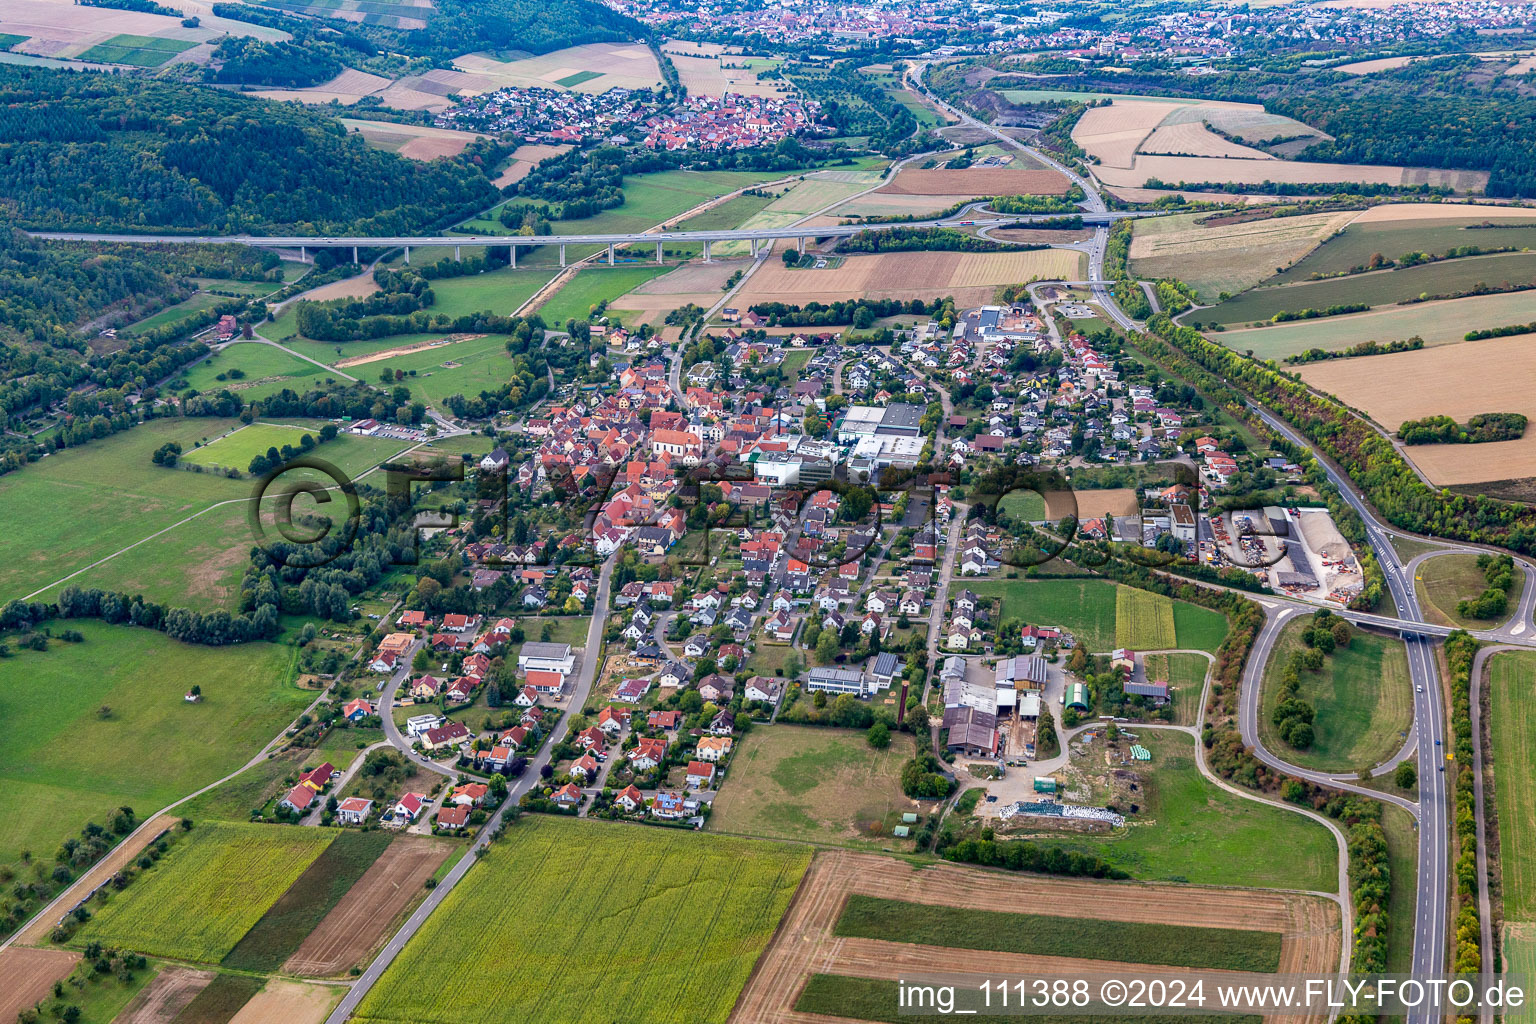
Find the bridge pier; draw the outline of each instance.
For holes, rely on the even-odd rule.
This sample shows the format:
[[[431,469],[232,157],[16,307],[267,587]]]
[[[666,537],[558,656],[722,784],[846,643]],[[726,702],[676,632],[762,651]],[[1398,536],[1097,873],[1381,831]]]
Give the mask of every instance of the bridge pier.
[[[566,245],[562,243],[559,247],[559,264],[562,269],[567,266]]]
[[[615,262],[615,247],[613,243],[609,243],[607,246],[607,262],[609,266],[613,266]]]
[[[510,265],[511,269],[516,269],[516,244],[509,245]]]
[[[404,246],[404,262],[408,265],[410,262],[410,246]]]
[[[803,257],[806,247],[806,238],[802,236],[797,239],[797,250]]]
[[[711,262],[711,244],[709,240],[704,240],[702,254],[704,264]]]
[[[301,258],[301,262],[307,262],[308,259],[307,254],[307,246],[301,244],[300,248]]]
[[[461,259],[461,248],[459,245],[455,245],[454,249],[455,261],[460,263]]]
[[[656,245],[656,261],[658,265],[662,264],[664,260],[663,243],[659,241]]]
[[[353,246],[352,249],[353,261],[352,259],[353,264],[360,264],[359,255],[359,251],[357,246]]]

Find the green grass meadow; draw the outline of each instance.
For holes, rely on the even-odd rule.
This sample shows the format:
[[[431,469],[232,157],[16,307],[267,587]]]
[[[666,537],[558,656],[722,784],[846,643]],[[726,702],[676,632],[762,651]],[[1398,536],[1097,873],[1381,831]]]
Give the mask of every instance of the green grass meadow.
[[[1143,809],[1124,830],[1109,835],[1068,838],[1037,837],[1035,843],[1100,856],[1140,880],[1271,888],[1291,888],[1323,892],[1337,891],[1337,847],[1333,835],[1321,825],[1285,809],[1263,805],[1221,790],[1198,773],[1192,739],[1189,735],[1143,730],[1138,742],[1152,750],[1153,758],[1145,779]],[[1263,851],[1285,850],[1285,857],[1263,856]]]
[[[1097,579],[1061,578],[1005,581],[985,580],[968,583],[969,588],[983,598],[1001,598],[1000,622],[1016,620],[1042,626],[1062,625],[1092,652],[1105,652],[1121,645],[1117,638],[1117,607],[1121,599],[1113,582]],[[1170,601],[1173,612],[1173,647],[1215,651],[1226,634],[1226,618],[1216,611],[1148,593],[1147,597],[1157,601]],[[1157,632],[1162,635],[1164,627],[1159,624]]]
[[[74,936],[71,943],[80,947],[92,941],[151,954],[202,963],[218,963],[338,836],[337,830],[228,822],[201,822],[173,845],[170,852],[129,887],[108,900]]]
[[[176,55],[196,46],[197,42],[127,34],[121,34],[92,47],[80,55],[78,59],[85,61],[124,64],[146,68],[159,67]]]
[[[1415,587],[1424,609],[1433,620],[1448,625],[1471,629],[1487,629],[1496,624],[1493,620],[1476,619],[1458,614],[1457,605],[1461,599],[1477,598],[1487,587],[1486,577],[1477,564],[1478,555],[1467,553],[1449,553],[1428,559],[1420,564],[1415,581]],[[1511,592],[1510,601],[1511,610],[1518,605],[1523,576],[1517,575],[1518,586]]]
[[[1469,216],[1465,218],[1382,221],[1351,225],[1315,249],[1295,265],[1265,284],[1286,284],[1309,281],[1314,274],[1335,274],[1368,264],[1375,254],[1396,260],[1413,251],[1438,256],[1461,246],[1536,248],[1536,216],[1529,223],[1503,218],[1496,222],[1507,226],[1491,229],[1470,227],[1484,222],[1485,217]]]
[[[211,468],[218,467],[239,469],[243,474],[257,455],[265,455],[271,447],[281,450],[284,444],[298,450],[302,438],[307,432],[318,442],[309,454],[331,463],[348,475],[360,474],[409,447],[409,442],[340,433],[329,442],[319,443],[320,420],[300,425],[288,425],[266,422],[254,422],[193,452],[185,453],[183,459]]]
[[[1491,658],[1488,670],[1493,760],[1498,820],[1499,853],[1505,918],[1524,923],[1536,940],[1536,781],[1530,768],[1536,752],[1536,652],[1504,652]]]
[[[236,343],[212,355],[185,372],[187,386],[202,391],[230,389],[245,402],[256,401],[289,387],[299,393],[323,382],[326,378],[341,379],[322,367],[294,356],[275,347],[258,343]],[[234,380],[227,376],[230,370],[238,370],[244,376]],[[217,380],[222,373],[226,380]]]
[[[1412,692],[1405,650],[1400,640],[1356,631],[1350,645],[1327,656],[1321,672],[1302,671],[1300,697],[1315,707],[1314,742],[1307,750],[1296,750],[1279,737],[1271,715],[1281,698],[1281,673],[1292,652],[1304,649],[1299,636],[1311,622],[1309,617],[1295,619],[1283,629],[1265,672],[1259,726],[1264,743],[1301,767],[1330,771],[1349,771],[1384,761],[1400,749],[1412,721]]]
[[[20,650],[0,663],[0,713],[10,729],[10,738],[0,749],[0,774],[11,797],[0,815],[0,863],[11,862],[25,849],[49,856],[64,837],[125,804],[145,816],[240,767],[299,713],[314,696],[291,685],[292,649],[263,642],[222,648],[184,645],[153,631],[80,619],[67,624],[85,635],[84,643],[51,642],[47,651]],[[181,696],[194,680],[203,687],[204,701],[189,705]]]
[[[592,306],[604,300],[610,302],[674,268],[653,264],[637,266],[596,267],[580,270],[535,311],[551,327],[562,328],[568,319],[586,319],[590,317]]]
[[[371,1024],[433,1020],[492,1021],[502,1024],[582,1024],[592,1019],[596,992],[607,1007],[645,1008],[642,1017],[653,1024],[724,1024],[761,951],[769,941],[810,861],[810,848],[673,830],[532,815],[512,824],[426,922],[360,1003],[354,1019]]]
[[[198,292],[183,301],[167,307],[152,315],[136,322],[126,328],[124,333],[135,334],[163,326],[179,322],[195,313],[209,309],[227,300],[219,296]],[[276,287],[269,284],[264,286],[269,291]]]

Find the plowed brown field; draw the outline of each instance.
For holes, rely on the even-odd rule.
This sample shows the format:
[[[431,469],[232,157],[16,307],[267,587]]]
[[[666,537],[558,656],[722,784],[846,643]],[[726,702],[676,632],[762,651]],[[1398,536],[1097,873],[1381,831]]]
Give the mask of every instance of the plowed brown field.
[[[196,995],[212,981],[215,972],[178,967],[169,967],[162,971],[143,989],[138,993],[114,1020],[113,1024],[169,1024]]]
[[[781,302],[800,305],[813,301],[827,303],[854,298],[936,298],[953,295],[961,309],[991,301],[996,285],[1021,283],[1033,280],[1079,280],[1083,255],[1073,250],[1045,249],[1019,252],[975,253],[941,252],[911,252],[849,255],[839,267],[816,270],[791,270],[776,260],[766,261],[745,283],[734,304],[744,308],[760,302]]]
[[[456,845],[424,837],[402,836],[394,841],[322,921],[284,965],[285,970],[298,975],[323,976],[337,974],[355,965],[382,943],[398,916],[424,892],[424,884]]]
[[[346,989],[336,986],[273,979],[235,1014],[228,1024],[320,1024],[343,995]]]
[[[48,994],[55,982],[67,976],[80,959],[80,954],[61,950],[24,948],[14,945],[0,952],[0,977],[4,982],[0,987],[0,1020],[13,1021],[22,1010],[29,1009]]]
[[[1064,929],[1076,918],[1177,923],[1181,925],[1277,931],[1283,935],[1279,972],[1336,972],[1341,949],[1340,916],[1337,906],[1322,898],[1293,893],[1112,882],[995,873],[946,863],[921,869],[883,856],[824,850],[816,856],[774,938],[758,962],[732,1014],[731,1024],[809,1024],[826,1018],[794,1012],[792,1008],[809,974],[828,973],[887,979],[957,961],[955,949],[834,936],[831,932],[849,894],[857,893],[910,902],[993,910],[1006,889],[1008,903],[1046,914],[1061,913]],[[1120,966],[1109,962],[965,950],[963,970],[981,976],[1026,976],[1047,967],[1061,972],[1107,970]],[[1137,970],[1174,977],[1176,970],[1154,967]]]

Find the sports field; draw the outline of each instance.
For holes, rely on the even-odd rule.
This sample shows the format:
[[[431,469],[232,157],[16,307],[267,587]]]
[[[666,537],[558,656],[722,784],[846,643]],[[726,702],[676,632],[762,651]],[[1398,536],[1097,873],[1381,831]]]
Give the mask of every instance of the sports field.
[[[1294,619],[1283,629],[1265,672],[1259,719],[1260,734],[1268,747],[1284,751],[1287,759],[1301,766],[1318,770],[1347,772],[1382,763],[1399,750],[1412,723],[1412,693],[1405,650],[1400,640],[1355,631],[1350,645],[1327,656],[1321,672],[1301,671],[1299,698],[1312,704],[1316,711],[1313,727],[1316,739],[1308,750],[1296,750],[1280,738],[1271,714],[1282,698],[1281,679],[1283,668],[1293,652],[1304,649],[1299,634],[1312,623],[1310,617]]]
[[[1157,881],[1184,881],[1200,884],[1287,888],[1326,892],[1338,891],[1337,846],[1333,835],[1323,826],[1284,809],[1262,805],[1221,790],[1199,773],[1195,760],[1194,739],[1184,734],[1143,731],[1137,741],[1152,751],[1153,760],[1143,776],[1145,798],[1137,826],[1106,835],[1059,838],[1044,833],[1030,837],[1039,844],[1101,856],[1138,879]],[[1254,851],[1285,849],[1285,857],[1258,857]]]
[[[982,598],[1001,598],[1000,622],[1050,626],[1063,625],[1091,652],[1103,653],[1118,646],[1117,612],[1120,599],[1117,584],[1098,579],[1040,579],[1015,581],[976,581],[968,586]],[[1215,651],[1226,635],[1226,617],[1209,609],[1148,594],[1147,596],[1172,604],[1173,642],[1164,646]],[[1158,625],[1160,637],[1166,627]]]
[[[1419,336],[1429,346],[1460,342],[1467,331],[1532,321],[1533,291],[1516,292],[1386,307],[1362,313],[1286,323],[1255,329],[1235,329],[1211,336],[1236,352],[1251,351],[1260,359],[1279,359],[1314,348],[1339,351],[1373,339],[1384,344]]]
[[[1116,645],[1138,651],[1169,649],[1175,646],[1175,626],[1173,614],[1173,599],[1131,587],[1119,586],[1116,590]]]
[[[1473,415],[1486,412],[1517,412],[1536,417],[1536,398],[1525,383],[1536,366],[1536,351],[1531,334],[1452,344],[1415,351],[1312,363],[1299,368],[1304,381],[1362,411],[1387,430],[1395,430],[1406,420],[1442,414],[1464,423]],[[1516,440],[1478,444],[1422,445],[1404,449],[1409,458],[1435,483],[1448,486],[1536,475],[1536,430]],[[1510,303],[1499,316],[1512,319],[1467,320],[1459,326],[1464,330],[1475,324],[1524,322],[1532,316],[1532,292],[1439,304],[1449,306],[1501,298],[1524,299],[1523,310]],[[1215,335],[1229,342],[1243,331]],[[1404,381],[1419,382],[1433,386],[1403,386]]]
[[[757,729],[742,737],[733,756],[731,776],[720,788],[708,826],[713,831],[870,848],[907,845],[890,837],[903,812],[919,810],[919,804],[903,795],[900,784],[901,765],[912,756],[914,745],[909,733],[893,733],[891,746],[881,752],[870,748],[863,732],[776,724],[772,729]]]
[[[173,846],[171,853],[121,893],[110,899],[74,937],[73,944],[82,945],[94,941],[151,954],[204,963],[219,962],[340,833],[330,829],[203,821]]]
[[[1505,917],[1511,921],[1536,922],[1536,780],[1529,769],[1536,752],[1536,654],[1528,652],[1503,652],[1489,659],[1487,684],[1491,709],[1490,721],[1498,822],[1499,856]]]
[[[1412,300],[1422,295],[1461,293],[1483,285],[1491,287],[1536,286],[1536,253],[1506,253],[1461,258],[1401,269],[1379,271],[1314,282],[1300,282],[1281,286],[1256,288],[1197,315],[1202,321],[1236,325],[1267,322],[1278,313],[1359,304],[1381,307]]]
[[[1475,619],[1459,615],[1456,609],[1460,600],[1476,598],[1487,588],[1487,580],[1482,570],[1478,567],[1476,554],[1448,553],[1427,560],[1420,564],[1415,583],[1421,606],[1434,622],[1469,629],[1486,629],[1498,624],[1491,620]],[[1523,576],[1516,572],[1517,585],[1510,595],[1510,611],[1518,604]]]
[[[363,1022],[440,1020],[552,1024],[591,1021],[594,992],[610,1007],[645,1007],[644,1017],[659,1024],[723,1024],[811,860],[808,847],[606,823],[526,816],[490,848],[406,947],[360,1004],[355,1019]]]
[[[66,624],[84,634],[84,643],[51,642],[46,652],[19,649],[4,663],[7,682],[0,700],[12,733],[0,753],[0,774],[10,795],[0,831],[0,863],[11,863],[23,849],[47,851],[91,820],[102,821],[119,806],[130,805],[143,817],[236,769],[288,724],[313,698],[290,684],[292,649],[263,643],[224,647],[186,646],[153,631],[80,619]],[[190,679],[203,687],[204,701],[192,705],[181,700]]]

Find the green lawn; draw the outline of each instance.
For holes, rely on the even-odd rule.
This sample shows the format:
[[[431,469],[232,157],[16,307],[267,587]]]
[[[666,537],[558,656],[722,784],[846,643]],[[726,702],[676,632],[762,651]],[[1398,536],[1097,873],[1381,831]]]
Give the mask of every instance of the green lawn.
[[[1000,618],[1004,622],[1014,620],[1037,625],[1063,625],[1091,652],[1106,652],[1117,646],[1117,585],[1106,580],[1070,578],[1001,581],[991,580],[968,582],[967,586],[981,597],[1002,599]],[[1173,600],[1174,647],[1215,651],[1226,634],[1226,618],[1213,610]]]
[[[1489,667],[1492,749],[1497,804],[1499,851],[1505,917],[1511,921],[1536,923],[1536,787],[1530,765],[1536,750],[1536,652],[1505,652],[1492,657]],[[1536,934],[1536,924],[1527,926]]]
[[[78,57],[83,61],[124,64],[145,68],[158,67],[176,55],[196,46],[197,42],[127,34],[120,34],[90,48]]]
[[[0,773],[10,797],[0,817],[0,863],[12,862],[24,848],[49,856],[65,836],[127,804],[143,817],[238,768],[314,698],[291,684],[292,649],[264,643],[225,647],[183,645],[154,631],[81,620],[66,623],[85,635],[83,644],[51,643],[47,651],[20,650],[0,664],[0,716],[8,723],[8,740],[0,749]],[[191,705],[181,699],[191,681],[203,686],[204,701]]]
[[[1457,614],[1459,600],[1475,598],[1488,588],[1483,571],[1477,565],[1478,555],[1467,553],[1448,553],[1421,562],[1415,581],[1415,587],[1422,607],[1433,622],[1470,629],[1487,629],[1497,624],[1494,620],[1477,619]],[[1523,576],[1517,572],[1515,576],[1517,584],[1510,594],[1510,610],[1518,606]]]
[[[260,422],[250,424],[193,452],[186,453],[183,460],[205,466],[233,468],[245,473],[254,457],[265,454],[272,448],[280,449],[285,445],[298,449],[302,437],[307,433],[318,442],[322,421],[300,422],[296,425]],[[348,475],[360,474],[411,446],[408,442],[341,433],[328,442],[318,443],[309,454],[331,463]]]
[[[219,296],[198,292],[182,302],[170,306],[129,326],[124,333],[139,333],[180,321],[195,313],[209,309],[227,300]],[[269,290],[275,286],[268,285]]]
[[[136,428],[57,453],[0,479],[0,506],[6,510],[6,529],[0,536],[0,601],[21,597],[217,502],[247,497],[250,484],[213,475],[162,469],[151,465],[150,455],[165,442],[176,441],[190,453],[201,439],[215,437],[239,425],[237,420],[158,418]]]
[[[902,764],[912,756],[915,747],[909,734],[895,733],[891,746],[882,752],[870,748],[862,732],[779,724],[755,729],[739,740],[729,779],[723,784],[709,822],[709,829],[739,834],[863,847],[903,848],[909,844],[892,838],[890,832],[904,811],[916,811],[920,805],[902,795],[899,778]]]
[[[833,929],[834,935],[962,949],[994,951],[1216,970],[1274,973],[1279,969],[1282,939],[1280,932],[1082,918],[1011,911],[993,911],[896,900],[855,893],[850,895]]]
[[[1337,889],[1337,847],[1333,835],[1323,826],[1290,811],[1257,803],[1219,789],[1198,773],[1192,737],[1143,729],[1138,740],[1154,754],[1145,782],[1143,808],[1125,830],[1117,834],[1071,838],[1035,838],[1039,844],[1101,856],[1139,880],[1184,881],[1197,884],[1287,888],[1334,893]],[[1285,856],[1264,856],[1263,851],[1285,850]]]
[[[568,88],[572,88],[576,86],[603,76],[602,72],[583,70],[556,80],[555,84]]]
[[[189,387],[202,391],[210,391],[223,388],[232,390],[245,402],[260,400],[286,388],[301,392],[320,383],[328,377],[340,380],[338,376],[315,364],[296,357],[275,347],[258,343],[238,343],[212,355],[187,371],[185,375]],[[228,375],[232,369],[244,375],[234,379]]]
[[[761,951],[770,940],[811,858],[808,847],[704,835],[683,831],[532,815],[510,825],[417,933],[364,998],[354,1017],[362,1024],[440,1020],[551,1024],[594,1020],[594,998],[600,998],[608,1018],[642,1018],[653,1024],[724,1024]]]
[[[347,371],[376,380],[383,369],[407,371],[408,375],[401,383],[410,388],[413,398],[440,409],[444,400],[455,393],[474,396],[485,390],[495,390],[506,383],[511,374],[511,359],[506,349],[507,337],[498,335],[487,336],[407,353],[353,368]],[[390,340],[395,345],[403,345],[427,336],[398,336]]]
[[[560,328],[570,319],[588,320],[595,304],[604,300],[611,301],[674,268],[655,264],[638,266],[589,268],[579,271],[535,311],[550,326]]]
[[[1405,649],[1400,640],[1355,631],[1350,646],[1327,656],[1321,672],[1302,671],[1300,697],[1316,708],[1314,744],[1307,750],[1296,750],[1280,738],[1271,716],[1281,697],[1281,673],[1292,652],[1304,649],[1299,636],[1311,624],[1311,616],[1291,621],[1282,632],[1265,673],[1259,724],[1264,744],[1300,766],[1327,771],[1349,771],[1380,763],[1400,749],[1412,721],[1412,694]]]
[[[1411,969],[1417,887],[1418,833],[1412,817],[1405,809],[1390,803],[1382,803],[1382,824],[1387,837],[1391,878],[1387,964],[1387,973],[1408,973]]]
[[[93,919],[75,933],[71,944],[81,946],[94,941],[151,954],[205,963],[218,963],[340,833],[331,829],[202,821],[173,845],[168,855],[96,911]]]

